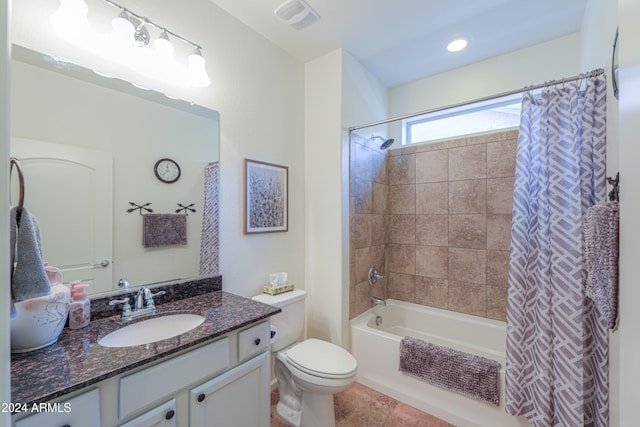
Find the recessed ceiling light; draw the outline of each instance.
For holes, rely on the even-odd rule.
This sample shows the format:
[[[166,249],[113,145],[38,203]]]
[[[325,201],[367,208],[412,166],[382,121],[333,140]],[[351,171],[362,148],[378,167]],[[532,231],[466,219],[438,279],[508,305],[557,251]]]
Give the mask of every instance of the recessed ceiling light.
[[[453,52],[457,52],[463,49],[467,46],[468,43],[466,39],[462,38],[457,38],[459,39],[455,39],[449,43],[447,47],[448,51]]]

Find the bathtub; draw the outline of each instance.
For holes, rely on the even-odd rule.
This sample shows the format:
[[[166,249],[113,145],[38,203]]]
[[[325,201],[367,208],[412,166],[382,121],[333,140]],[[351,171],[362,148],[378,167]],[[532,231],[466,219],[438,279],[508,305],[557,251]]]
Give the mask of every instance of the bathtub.
[[[457,426],[491,427],[504,426],[531,426],[523,417],[513,417],[504,412],[505,322],[467,315],[405,302],[389,299],[386,307],[377,306],[351,320],[351,350],[358,363],[356,381],[360,383]],[[399,372],[399,346],[402,336],[410,336],[435,344],[493,359],[501,364],[500,381],[500,407],[495,407],[433,386],[425,382]]]

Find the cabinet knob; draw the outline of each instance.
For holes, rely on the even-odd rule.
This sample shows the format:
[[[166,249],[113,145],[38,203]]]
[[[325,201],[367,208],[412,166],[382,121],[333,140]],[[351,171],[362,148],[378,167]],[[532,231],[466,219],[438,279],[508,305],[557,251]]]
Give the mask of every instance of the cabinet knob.
[[[167,420],[171,420],[174,416],[175,415],[175,411],[173,410],[169,410],[165,415],[165,419]]]
[[[68,424],[64,424],[66,425],[60,426],[63,427],[72,427]]]
[[[206,397],[204,393],[202,393],[198,395],[197,399],[198,403],[199,401],[200,403],[204,401]]]
[[[256,346],[260,345],[261,341],[261,339],[260,338],[256,338],[254,342]]]

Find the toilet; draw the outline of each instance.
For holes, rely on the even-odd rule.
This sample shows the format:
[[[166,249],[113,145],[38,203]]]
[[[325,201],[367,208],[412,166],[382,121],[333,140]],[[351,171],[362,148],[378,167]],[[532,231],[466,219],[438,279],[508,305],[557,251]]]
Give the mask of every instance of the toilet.
[[[273,296],[266,294],[257,295],[253,299],[263,303],[279,307],[283,311],[271,318],[272,337],[271,350],[275,357],[275,375],[278,381],[279,399],[277,410],[279,416],[294,427],[335,427],[333,395],[348,388],[354,381],[357,365],[355,358],[348,352],[335,344],[316,339],[309,339],[298,342],[303,330],[304,322],[304,307],[306,296],[305,290],[296,290]]]

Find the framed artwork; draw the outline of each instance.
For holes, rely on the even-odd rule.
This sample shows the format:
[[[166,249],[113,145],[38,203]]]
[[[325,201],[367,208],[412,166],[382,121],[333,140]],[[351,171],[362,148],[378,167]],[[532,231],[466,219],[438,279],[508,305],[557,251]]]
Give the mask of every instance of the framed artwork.
[[[244,234],[258,233],[279,232],[288,231],[288,167],[253,160],[245,159],[244,164],[245,191],[244,198]]]

